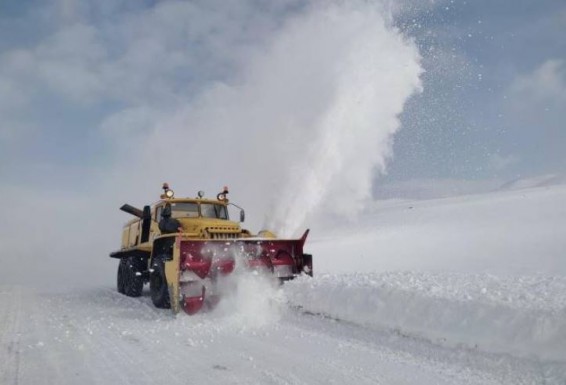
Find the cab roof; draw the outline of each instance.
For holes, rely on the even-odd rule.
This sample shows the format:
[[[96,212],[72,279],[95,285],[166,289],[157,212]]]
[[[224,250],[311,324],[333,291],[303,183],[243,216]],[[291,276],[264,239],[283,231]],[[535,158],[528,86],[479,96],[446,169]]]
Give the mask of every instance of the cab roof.
[[[229,203],[226,201],[221,201],[216,199],[196,198],[192,198],[188,197],[184,198],[178,198],[174,197],[176,198],[169,198],[161,199],[154,203],[153,206],[156,206],[163,203],[201,203],[216,204],[225,205],[225,206]]]

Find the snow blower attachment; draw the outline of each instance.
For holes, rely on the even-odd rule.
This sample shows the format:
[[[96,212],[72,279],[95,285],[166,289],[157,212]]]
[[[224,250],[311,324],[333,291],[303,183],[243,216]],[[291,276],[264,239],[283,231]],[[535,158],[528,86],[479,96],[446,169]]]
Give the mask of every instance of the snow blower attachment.
[[[201,190],[196,198],[178,198],[165,182],[161,199],[151,207],[146,205],[142,210],[126,204],[120,209],[136,217],[124,226],[121,249],[109,255],[120,260],[117,276],[117,288],[120,293],[134,297],[141,296],[144,284],[148,282],[152,301],[155,306],[161,308],[171,308],[175,314],[182,310],[191,315],[203,309],[212,309],[221,299],[221,288],[224,278],[232,273],[237,266],[270,274],[282,281],[292,279],[301,274],[312,275],[312,256],[304,253],[303,249],[309,230],[299,239],[278,239],[270,231],[263,231],[254,236],[247,230],[241,228],[239,223],[229,220],[228,209],[229,204],[240,210],[240,223],[245,219],[244,210],[229,202],[227,186],[214,199],[205,199]]]

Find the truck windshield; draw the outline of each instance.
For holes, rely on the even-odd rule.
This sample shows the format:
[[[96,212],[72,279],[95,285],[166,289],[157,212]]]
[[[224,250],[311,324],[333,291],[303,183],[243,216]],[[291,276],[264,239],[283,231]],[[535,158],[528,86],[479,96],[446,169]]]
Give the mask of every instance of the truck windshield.
[[[185,217],[195,218],[199,216],[198,209],[198,204],[190,202],[179,202],[171,204],[172,217],[175,218],[187,218]]]
[[[228,219],[228,216],[226,206],[218,204],[201,203],[201,213],[202,217],[224,219]]]
[[[228,212],[226,206],[224,205],[208,203],[184,202],[171,203],[172,218],[195,218],[199,217],[199,204],[200,206],[200,216],[207,218],[215,218],[227,220],[228,218]]]

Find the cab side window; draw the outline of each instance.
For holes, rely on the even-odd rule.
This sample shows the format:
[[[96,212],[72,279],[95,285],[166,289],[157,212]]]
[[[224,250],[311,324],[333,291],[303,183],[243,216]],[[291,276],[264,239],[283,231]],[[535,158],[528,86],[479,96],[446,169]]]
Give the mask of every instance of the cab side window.
[[[156,213],[155,220],[158,224],[161,221],[162,217],[162,206],[160,206],[156,208]]]

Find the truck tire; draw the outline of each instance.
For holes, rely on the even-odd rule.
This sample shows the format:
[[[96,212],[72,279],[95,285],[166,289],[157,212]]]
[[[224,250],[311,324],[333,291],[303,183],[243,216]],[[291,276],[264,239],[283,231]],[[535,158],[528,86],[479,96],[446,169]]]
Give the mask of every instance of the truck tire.
[[[144,264],[144,260],[137,257],[130,257],[122,259],[121,264],[123,261],[124,265],[122,271],[123,282],[124,286],[124,294],[131,297],[137,297],[141,296],[144,284],[143,277],[141,273],[145,268]]]
[[[124,270],[126,261],[125,259],[121,259],[118,266],[117,277],[117,291],[122,294],[125,294],[124,272]]]
[[[168,287],[165,272],[165,262],[161,259],[155,259],[152,264],[151,268],[150,279],[150,292],[152,301],[154,305],[158,308],[170,308],[170,301]]]

